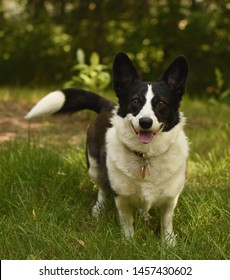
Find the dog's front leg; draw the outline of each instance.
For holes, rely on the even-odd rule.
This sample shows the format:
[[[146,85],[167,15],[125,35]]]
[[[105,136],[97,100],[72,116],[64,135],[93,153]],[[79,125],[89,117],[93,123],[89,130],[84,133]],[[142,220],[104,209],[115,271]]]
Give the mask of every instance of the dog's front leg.
[[[128,202],[127,199],[121,196],[117,196],[115,199],[116,206],[118,210],[119,217],[122,229],[124,233],[126,238],[132,238],[134,235],[134,229],[133,225],[134,221],[133,214],[133,210],[131,206]]]
[[[169,247],[170,246],[174,247],[176,244],[176,240],[173,229],[173,218],[174,210],[176,206],[178,198],[179,197],[177,197],[167,201],[161,208],[161,227],[163,238],[163,239]]]

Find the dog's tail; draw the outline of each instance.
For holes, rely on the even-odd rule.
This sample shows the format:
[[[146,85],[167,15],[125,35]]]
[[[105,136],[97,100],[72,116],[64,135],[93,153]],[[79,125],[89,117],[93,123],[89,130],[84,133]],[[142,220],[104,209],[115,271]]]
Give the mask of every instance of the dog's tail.
[[[29,120],[40,116],[49,115],[57,113],[72,113],[77,112],[81,110],[87,109],[97,112],[95,113],[100,113],[104,109],[111,109],[115,106],[113,103],[97,94],[92,92],[79,89],[72,88],[56,91],[50,93],[44,97],[29,111],[25,117],[25,119]]]

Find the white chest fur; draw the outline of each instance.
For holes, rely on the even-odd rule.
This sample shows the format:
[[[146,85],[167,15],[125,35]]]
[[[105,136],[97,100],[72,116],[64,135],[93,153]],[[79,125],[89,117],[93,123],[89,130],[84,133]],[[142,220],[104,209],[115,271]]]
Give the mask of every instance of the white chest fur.
[[[107,153],[107,161],[108,175],[113,189],[118,195],[126,197],[132,205],[143,208],[144,211],[148,211],[152,206],[159,206],[165,202],[168,198],[178,196],[183,188],[185,178],[186,164],[188,153],[188,146],[186,137],[183,131],[183,125],[180,123],[168,132],[164,132],[156,136],[150,144],[145,145],[138,143],[136,136],[130,129],[129,124],[116,116],[112,119],[115,125],[107,131],[106,137]],[[141,170],[143,166],[143,158],[135,154],[134,151],[142,152],[148,160],[148,164],[146,168],[146,174],[144,180],[141,175]],[[118,122],[123,122],[122,127]]]

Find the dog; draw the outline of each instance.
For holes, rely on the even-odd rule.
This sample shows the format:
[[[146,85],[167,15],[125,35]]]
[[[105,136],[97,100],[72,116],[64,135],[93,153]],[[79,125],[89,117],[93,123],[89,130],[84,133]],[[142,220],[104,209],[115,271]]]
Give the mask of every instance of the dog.
[[[149,210],[153,207],[159,208],[160,212],[162,236],[167,245],[174,246],[176,242],[173,226],[173,214],[180,194],[184,187],[186,175],[186,164],[189,151],[188,141],[183,129],[185,123],[185,119],[179,108],[184,93],[188,75],[188,63],[184,56],[177,57],[163,73],[156,82],[149,82],[143,81],[131,60],[125,53],[117,53],[113,63],[113,87],[118,100],[117,105],[95,93],[79,89],[70,88],[51,92],[37,103],[24,118],[28,120],[44,115],[60,113],[72,113],[87,109],[94,111],[98,114],[96,120],[88,127],[86,145],[88,173],[99,188],[97,201],[92,210],[93,217],[98,217],[105,203],[106,195],[109,190],[113,192],[121,226],[126,238],[132,238],[134,234],[134,209],[140,209],[144,215],[148,215]]]

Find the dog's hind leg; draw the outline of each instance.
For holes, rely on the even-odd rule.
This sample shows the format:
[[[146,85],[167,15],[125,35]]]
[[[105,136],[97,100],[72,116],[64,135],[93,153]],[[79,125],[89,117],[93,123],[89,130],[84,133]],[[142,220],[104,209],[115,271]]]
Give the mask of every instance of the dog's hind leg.
[[[92,209],[92,216],[95,218],[97,218],[101,212],[105,204],[106,198],[106,192],[104,187],[103,189],[103,180],[101,177],[102,173],[98,164],[96,160],[88,155],[88,163],[89,167],[88,171],[90,176],[99,188],[96,202]]]
[[[104,207],[106,198],[106,195],[104,191],[102,190],[104,189],[99,188],[97,199],[97,200],[95,204],[92,209],[92,216],[95,218],[97,218],[101,212]]]

